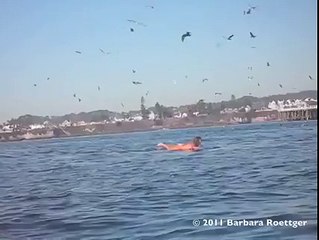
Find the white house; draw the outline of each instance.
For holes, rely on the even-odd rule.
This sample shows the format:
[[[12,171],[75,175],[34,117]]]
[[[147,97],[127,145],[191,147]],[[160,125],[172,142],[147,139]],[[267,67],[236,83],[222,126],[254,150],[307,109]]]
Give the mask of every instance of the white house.
[[[42,124],[31,124],[33,125],[29,125],[29,126],[31,130],[38,129],[43,129],[46,127]]]
[[[5,125],[4,127],[3,125],[2,131],[5,132],[12,132],[13,130],[13,126],[11,125]]]
[[[67,120],[65,120],[62,124],[58,124],[62,127],[70,127],[71,126],[71,122]]]
[[[143,117],[138,115],[138,116],[131,117],[136,121],[140,121],[144,118]]]
[[[153,111],[152,110],[148,116],[149,120],[154,120],[155,119],[155,115]]]

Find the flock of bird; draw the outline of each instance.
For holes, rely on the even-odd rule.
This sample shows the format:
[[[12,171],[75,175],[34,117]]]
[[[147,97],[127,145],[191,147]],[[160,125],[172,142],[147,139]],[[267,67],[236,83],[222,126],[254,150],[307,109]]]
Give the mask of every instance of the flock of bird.
[[[256,11],[257,6],[249,6],[249,8],[243,12],[245,14],[243,15],[248,15],[252,14],[255,9]],[[146,27],[147,25],[141,22],[131,19],[127,19],[127,21],[131,24],[137,24],[135,25]],[[187,31],[187,32],[181,35],[181,41],[184,42],[186,38],[190,38],[192,36],[191,32]],[[236,35],[232,34],[227,37],[222,37],[228,41],[232,41],[235,36]],[[97,49],[103,54],[109,55],[112,52],[106,52],[101,48]],[[79,97],[74,92],[73,97],[79,101],[77,102],[81,102],[83,100]],[[249,32],[249,36],[253,39],[257,37],[258,36],[251,32]],[[140,85],[143,83],[139,81],[132,81],[132,84],[136,85]],[[133,33],[135,31],[134,27],[130,26],[129,31]],[[250,81],[254,79],[254,75],[249,75],[248,78]],[[208,82],[208,78],[202,78],[202,83]],[[77,54],[81,55],[82,51],[77,50],[73,51]],[[253,67],[249,65],[248,69],[249,71],[253,71]],[[214,95],[222,95],[222,92],[215,92]],[[101,87],[97,85],[97,90],[101,92]],[[310,75],[308,76],[310,80],[314,80],[314,78]],[[149,6],[148,4],[147,8],[154,9],[154,6]],[[266,66],[269,67],[271,66],[269,62],[266,62]],[[132,68],[132,73],[135,74],[137,70],[133,69]],[[283,84],[279,84],[279,88],[283,88]],[[37,87],[37,83],[34,83],[32,86]],[[149,91],[147,91],[145,95],[147,96],[149,95]],[[259,83],[257,83],[257,86],[259,87],[262,85]],[[47,81],[50,80],[50,77],[47,77]],[[121,105],[124,109],[124,105],[122,102]],[[255,46],[251,46],[251,48],[256,48]],[[186,74],[185,76],[186,80],[188,77]],[[176,80],[174,83],[176,84]],[[248,94],[251,95],[251,93]]]

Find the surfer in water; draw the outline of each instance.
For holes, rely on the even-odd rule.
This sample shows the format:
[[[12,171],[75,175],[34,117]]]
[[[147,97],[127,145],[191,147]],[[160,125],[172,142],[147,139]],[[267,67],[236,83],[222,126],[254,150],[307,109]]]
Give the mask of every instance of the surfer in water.
[[[193,141],[188,143],[182,144],[169,144],[159,143],[157,146],[165,149],[171,151],[198,151],[200,150],[200,146],[202,142],[202,141],[201,137],[196,137],[192,140]]]

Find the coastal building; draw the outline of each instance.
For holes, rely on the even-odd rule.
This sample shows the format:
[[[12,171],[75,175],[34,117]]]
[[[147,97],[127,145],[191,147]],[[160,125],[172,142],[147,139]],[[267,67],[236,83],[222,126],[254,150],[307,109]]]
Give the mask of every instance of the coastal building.
[[[2,132],[13,132],[16,127],[13,125],[4,125],[2,128]]]
[[[33,125],[29,125],[29,129],[31,130],[40,129],[44,129],[45,127],[45,125],[41,124],[31,124]]]
[[[58,125],[61,127],[70,127],[72,124],[70,121],[66,120],[61,124]]]
[[[317,99],[307,98],[303,100],[297,99],[291,100],[289,99],[285,101],[284,100],[275,102],[276,101],[273,101],[268,104],[268,108],[272,110],[277,110],[278,112],[278,118],[281,120],[287,121],[306,120],[316,120],[317,118]]]
[[[138,115],[131,118],[135,121],[139,121],[143,120],[143,117],[139,115]]]
[[[262,108],[258,110],[255,110],[254,115],[255,118],[252,120],[255,122],[266,121],[270,121],[277,120],[278,118],[278,110],[270,109],[266,108]]]
[[[81,121],[74,123],[74,126],[85,126],[88,124],[84,121]]]
[[[150,111],[150,114],[148,116],[149,120],[154,120],[155,118],[155,113],[152,111]]]

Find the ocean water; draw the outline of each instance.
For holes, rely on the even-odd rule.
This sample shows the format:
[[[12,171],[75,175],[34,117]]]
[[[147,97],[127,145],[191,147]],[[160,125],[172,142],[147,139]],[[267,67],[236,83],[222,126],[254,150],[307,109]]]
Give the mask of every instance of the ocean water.
[[[317,121],[305,123],[301,122],[253,124],[235,126],[174,130],[164,130],[153,132],[110,135],[61,139],[39,140],[0,144],[0,239],[177,239],[316,239],[317,227]],[[161,142],[170,143],[179,143],[191,140],[195,136],[201,136],[203,140],[203,150],[195,153],[169,152],[157,149],[155,145]],[[269,219],[273,221],[288,220],[294,221],[303,220],[307,224],[294,228],[290,226],[270,226],[266,224]],[[263,222],[264,226],[229,226],[230,220]]]

